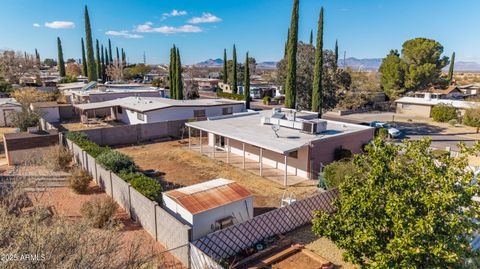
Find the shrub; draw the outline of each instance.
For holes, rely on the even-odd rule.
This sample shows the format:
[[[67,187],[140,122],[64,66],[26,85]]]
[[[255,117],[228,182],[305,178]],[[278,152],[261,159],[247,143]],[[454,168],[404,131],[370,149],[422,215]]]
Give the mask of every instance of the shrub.
[[[52,147],[44,154],[43,159],[45,166],[50,169],[54,171],[66,170],[66,169],[71,162],[72,160],[73,155],[69,150],[64,147],[60,145],[59,145]]]
[[[342,161],[336,161],[331,163],[324,168],[323,173],[324,179],[325,177],[326,184],[329,189],[339,187],[344,181],[347,176],[351,176],[355,172],[355,168],[351,160],[344,160]]]
[[[437,105],[433,107],[432,106],[431,115],[434,121],[441,122],[447,122],[449,121],[457,118],[457,112],[455,108],[453,106],[441,104],[442,105]]]
[[[116,203],[111,197],[99,198],[97,197],[90,201],[84,203],[81,208],[81,212],[83,217],[89,222],[92,227],[97,228],[103,228],[109,226],[109,224],[112,224],[114,214],[118,207]]]
[[[28,126],[29,127],[35,127],[39,125],[40,115],[27,109],[22,109],[21,111],[15,112],[11,114],[11,120],[12,126],[18,128],[22,131],[27,131]]]
[[[118,173],[122,171],[128,172],[132,172],[136,171],[136,166],[132,159],[128,156],[124,154],[114,150],[109,150],[102,153],[96,158],[97,162],[105,168],[115,173]]]
[[[85,133],[81,132],[69,132],[66,134],[66,138],[76,143],[83,140],[88,140],[88,136]]]
[[[80,168],[75,168],[72,172],[69,178],[69,186],[74,192],[79,193],[81,194],[86,192],[88,188],[89,183],[92,179],[90,175],[89,175],[87,171]]]
[[[70,83],[77,82],[78,80],[76,76],[72,76],[68,75],[60,79],[58,83]]]
[[[388,129],[386,128],[381,127],[376,130],[376,136],[381,138],[384,139],[388,138]]]
[[[130,183],[132,187],[149,199],[154,201],[161,202],[161,194],[162,188],[160,184],[155,180],[141,173],[126,173],[124,172],[119,175],[122,179]]]
[[[66,136],[68,139],[75,143],[81,148],[87,152],[90,155],[95,158],[96,158],[101,154],[105,152],[110,150],[110,148],[106,147],[102,147],[93,142],[89,140],[87,135],[85,133],[81,132],[68,132]]]
[[[334,160],[337,161],[344,159],[350,159],[352,156],[352,152],[348,149],[346,149],[342,147],[339,147],[334,150]]]
[[[265,96],[263,99],[263,104],[268,105],[271,100],[270,96]]]
[[[453,119],[448,122],[450,126],[456,126],[458,124],[458,120],[454,119]]]
[[[463,123],[468,126],[475,127],[476,127],[476,131],[477,133],[479,132],[480,124],[480,109],[476,108],[478,109],[467,109],[463,118]]]
[[[435,149],[431,151],[432,156],[436,159],[441,159],[445,157],[449,157],[450,155],[450,153],[448,151],[440,149]]]
[[[244,100],[244,96],[239,94],[228,93],[224,92],[217,92],[217,97],[231,99],[235,100],[242,101]]]

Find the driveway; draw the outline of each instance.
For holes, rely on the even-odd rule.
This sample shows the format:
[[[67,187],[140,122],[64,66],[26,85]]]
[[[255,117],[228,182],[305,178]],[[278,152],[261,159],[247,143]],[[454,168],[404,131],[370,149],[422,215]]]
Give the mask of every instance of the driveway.
[[[447,123],[440,123],[434,122],[430,119],[426,118],[415,117],[398,114],[391,112],[376,112],[362,113],[340,116],[335,113],[329,112],[324,115],[325,119],[335,120],[353,123],[367,123],[373,121],[377,121],[388,122],[404,133],[405,138],[414,140],[418,140],[428,136],[432,138],[432,147],[444,149],[449,146],[452,150],[458,150],[457,144],[460,142],[464,142],[467,146],[473,145],[476,141],[480,140],[480,134],[477,134],[475,128],[463,126],[452,126]]]

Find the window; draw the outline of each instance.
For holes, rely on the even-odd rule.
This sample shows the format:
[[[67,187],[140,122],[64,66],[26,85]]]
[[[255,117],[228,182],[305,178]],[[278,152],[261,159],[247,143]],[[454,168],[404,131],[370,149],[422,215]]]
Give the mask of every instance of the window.
[[[288,156],[292,158],[293,158],[297,159],[298,157],[298,151],[292,151],[294,152],[290,152]]]
[[[141,121],[144,121],[145,119],[145,115],[143,113],[137,112],[137,119]]]
[[[233,108],[231,107],[224,107],[226,108],[222,108],[222,115],[229,115],[233,114]]]
[[[206,116],[206,114],[205,110],[194,110],[194,117],[197,118],[201,118]]]
[[[122,114],[123,113],[122,108],[123,107],[118,106],[117,109],[118,114]]]
[[[402,108],[404,109],[408,109],[412,108],[412,105],[408,104],[402,104]]]

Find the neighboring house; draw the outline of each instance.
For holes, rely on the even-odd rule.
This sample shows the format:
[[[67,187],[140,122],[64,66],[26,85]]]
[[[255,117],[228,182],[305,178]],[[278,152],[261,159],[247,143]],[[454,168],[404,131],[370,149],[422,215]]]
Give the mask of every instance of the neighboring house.
[[[465,95],[460,89],[457,85],[452,85],[445,89],[436,89],[432,87],[427,91],[425,92],[419,92],[413,93],[414,97],[420,98],[441,99],[450,99],[455,100],[462,99],[466,96]]]
[[[193,78],[192,80],[194,84],[194,86],[198,88],[200,90],[211,90],[217,87],[218,87],[219,81],[219,79],[205,78]]]
[[[245,165],[245,158],[259,162],[261,176],[263,164],[284,171],[284,185],[288,185],[288,173],[306,179],[317,179],[322,166],[334,161],[334,153],[337,148],[347,149],[354,153],[360,153],[364,145],[372,140],[374,135],[374,128],[365,126],[334,121],[317,119],[317,114],[310,112],[298,112],[288,109],[275,109],[271,111],[262,111],[258,113],[210,118],[206,121],[190,122],[185,124],[192,129],[200,130],[200,136],[208,134],[208,147],[225,152],[229,156],[231,152],[237,156],[243,156],[243,161]]]
[[[3,127],[7,126],[11,126],[12,122],[12,113],[18,112],[22,110],[22,108],[20,104],[13,98],[0,98],[0,126]]]
[[[67,92],[71,96],[70,98],[73,104],[89,103],[102,102],[116,99],[120,98],[131,97],[164,97],[164,90],[159,88],[151,87],[128,87],[124,88],[116,87],[109,86],[108,88],[89,90],[75,90]]]
[[[480,107],[480,102],[471,102],[458,100],[442,99],[432,99],[428,94],[424,98],[412,97],[403,97],[395,101],[396,105],[396,113],[428,118],[431,116],[431,111],[432,107],[438,105],[442,104],[446,105],[450,105],[457,109],[459,114],[463,115],[466,110],[470,108],[476,108]]]
[[[480,93],[480,84],[467,84],[469,85],[464,85],[460,86],[459,84],[458,88],[467,96],[474,97],[479,95]]]
[[[236,182],[221,178],[169,191],[163,193],[163,200],[164,208],[181,221],[189,224],[192,228],[192,236],[191,240],[195,240],[215,231],[253,218],[253,197],[250,192]]]
[[[250,94],[251,98],[256,99],[261,99],[266,96],[274,97],[281,96],[280,89],[281,91],[280,87],[273,85],[261,83],[257,83],[259,84],[251,84],[250,87]],[[224,92],[228,93],[232,93],[231,86],[231,85],[220,82],[221,83],[218,83],[219,88]],[[238,85],[237,88],[237,94],[243,95],[244,90],[244,86],[242,85]]]
[[[157,97],[129,97],[103,102],[73,105],[80,111],[83,122],[90,117],[95,117],[101,115],[108,115],[113,120],[118,120],[126,124],[138,124],[168,121],[198,119],[203,119],[209,117],[234,114],[235,113],[245,112],[245,103],[241,101],[236,101],[225,99],[206,99],[184,100],[179,100]]]
[[[32,103],[29,108],[33,111],[37,112],[45,121],[50,122],[59,122],[60,120],[59,104],[56,102],[51,101],[53,102],[40,102]]]

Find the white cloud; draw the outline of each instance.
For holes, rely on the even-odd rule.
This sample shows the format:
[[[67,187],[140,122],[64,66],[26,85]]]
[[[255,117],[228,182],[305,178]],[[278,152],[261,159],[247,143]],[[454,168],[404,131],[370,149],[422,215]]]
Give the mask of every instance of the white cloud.
[[[68,21],[54,21],[52,22],[45,22],[45,27],[51,28],[54,29],[71,29],[75,28],[75,23]]]
[[[184,16],[188,14],[187,11],[183,10],[177,10],[175,9],[170,12],[168,13],[163,13],[162,16],[162,20],[164,20],[169,17]]]
[[[142,35],[134,34],[129,33],[127,30],[122,30],[124,31],[107,31],[105,34],[109,36],[113,36],[122,37],[130,39],[139,39],[144,37]]]
[[[37,27],[37,28],[42,26],[38,23],[33,23],[32,27],[33,25],[33,27]]]
[[[222,21],[222,19],[210,13],[203,13],[201,17],[195,17],[191,18],[188,22],[193,24],[204,23],[211,23],[218,22]]]
[[[167,34],[184,33],[194,33],[201,32],[204,30],[201,28],[196,26],[190,25],[185,25],[177,27],[170,26],[166,26],[154,27],[152,22],[147,22],[145,23],[137,26],[135,30],[137,32],[149,33],[152,32]]]

